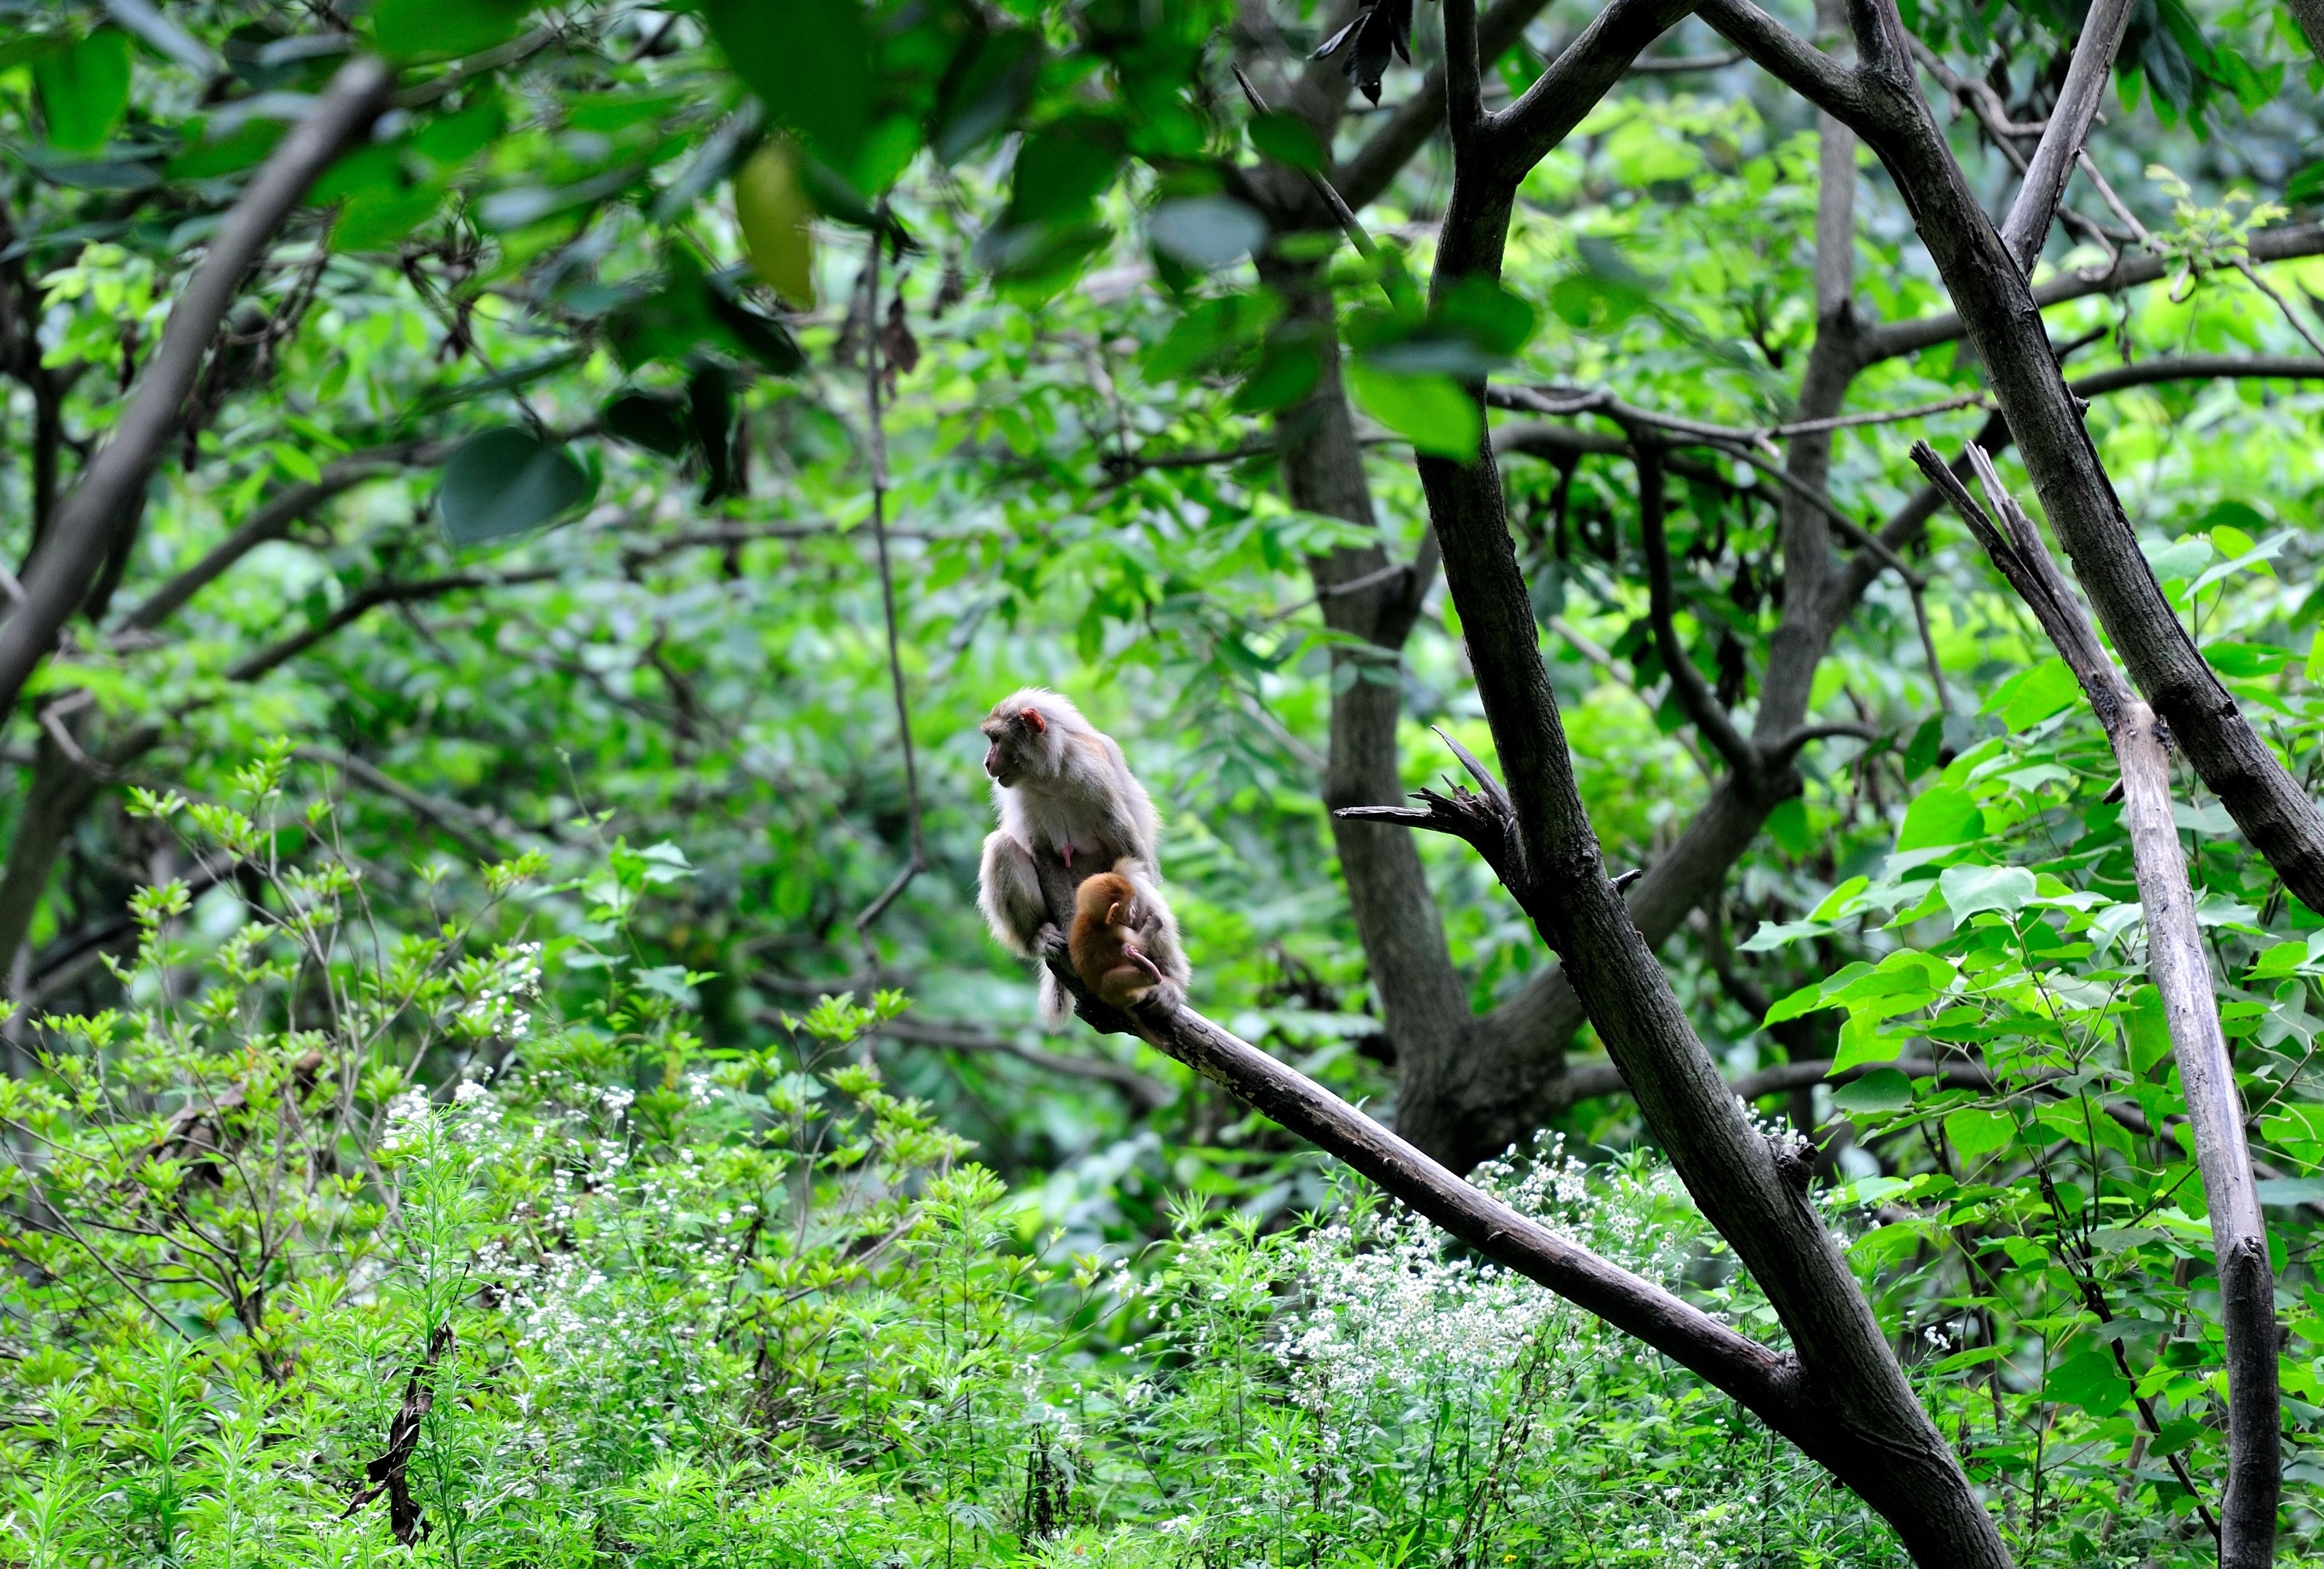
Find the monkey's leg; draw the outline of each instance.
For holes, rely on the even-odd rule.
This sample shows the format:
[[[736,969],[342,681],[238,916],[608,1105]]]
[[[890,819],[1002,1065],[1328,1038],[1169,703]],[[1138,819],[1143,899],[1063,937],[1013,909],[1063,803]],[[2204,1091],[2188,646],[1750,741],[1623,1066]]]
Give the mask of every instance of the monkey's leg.
[[[980,870],[979,906],[997,940],[1014,952],[1025,955],[1038,955],[1041,931],[1049,920],[1032,854],[1024,844],[1004,830],[996,830],[985,839]]]

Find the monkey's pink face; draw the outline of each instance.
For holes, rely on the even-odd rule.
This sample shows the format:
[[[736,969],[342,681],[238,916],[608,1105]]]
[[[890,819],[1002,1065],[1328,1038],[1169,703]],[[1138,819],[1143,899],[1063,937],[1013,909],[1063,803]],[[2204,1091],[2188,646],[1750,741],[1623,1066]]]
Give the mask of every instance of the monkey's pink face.
[[[989,741],[983,766],[989,776],[1004,788],[1014,788],[1028,771],[1029,752],[1047,732],[1047,724],[1038,709],[1028,707],[1018,714],[992,715],[980,728]]]
[[[988,775],[1003,787],[1013,788],[1023,775],[1023,765],[1010,737],[1004,733],[987,732],[989,743],[983,766]]]

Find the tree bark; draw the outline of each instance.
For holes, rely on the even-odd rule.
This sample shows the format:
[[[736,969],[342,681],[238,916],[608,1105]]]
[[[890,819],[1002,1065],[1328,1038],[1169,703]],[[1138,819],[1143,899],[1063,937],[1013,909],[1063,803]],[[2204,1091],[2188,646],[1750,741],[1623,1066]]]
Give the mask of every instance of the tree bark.
[[[1766,1293],[1826,1410],[1858,1453],[1844,1479],[1890,1521],[1921,1564],[1999,1565],[2009,1562],[1997,1531],[1945,1442],[1917,1401],[1849,1269],[1805,1196],[1806,1164],[1757,1132],[1694,1033],[1662,969],[1603,871],[1598,840],[1582,805],[1529,597],[1506,521],[1499,472],[1489,440],[1469,462],[1424,456],[1418,466],[1480,692],[1508,784],[1508,833],[1496,866],[1563,964],[1590,1018],[1690,1192]],[[1467,276],[1498,281],[1516,184],[1526,170],[1509,150],[1554,144],[1622,66],[1676,17],[1651,0],[1614,0],[1545,77],[1503,116],[1486,116],[1479,101],[1473,0],[1444,0],[1449,110],[1456,170],[1431,287],[1437,296]],[[1531,117],[1536,102],[1556,105],[1554,118]],[[1496,141],[1498,132],[1522,125],[1521,140]],[[1483,388],[1471,386],[1482,425]]]
[[[22,999],[15,994],[19,956],[67,838],[99,787],[99,780],[43,729],[39,737],[24,798],[0,874],[0,974],[9,977],[11,1025],[5,1032],[10,1061],[5,1065],[10,1075],[21,1076],[30,1065],[20,1059],[13,1013]]]
[[[1436,1099],[1435,1083],[1453,1063],[1471,1011],[1416,844],[1407,829],[1333,817],[1331,828],[1382,1019],[1397,1055],[1401,1106]],[[1401,653],[1428,585],[1415,564],[1399,577],[1382,544],[1340,548],[1308,563],[1327,626],[1363,641],[1361,649],[1335,648],[1324,800],[1329,807],[1393,804],[1403,795],[1397,729],[1402,706]],[[1363,462],[1340,372],[1336,327],[1329,288],[1310,270],[1270,265],[1268,279],[1286,297],[1292,318],[1308,328],[1323,365],[1315,388],[1276,420],[1279,463],[1287,496],[1299,508],[1370,528],[1376,521]],[[1335,591],[1362,578],[1371,586],[1351,592]]]

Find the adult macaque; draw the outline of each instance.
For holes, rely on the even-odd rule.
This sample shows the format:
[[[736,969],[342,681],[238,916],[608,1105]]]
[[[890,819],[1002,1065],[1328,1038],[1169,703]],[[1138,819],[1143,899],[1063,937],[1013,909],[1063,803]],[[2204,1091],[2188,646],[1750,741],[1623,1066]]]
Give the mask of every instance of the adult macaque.
[[[983,766],[992,780],[998,826],[984,843],[978,903],[997,939],[1017,954],[1038,957],[1044,928],[1050,925],[1036,857],[1055,857],[1077,881],[1103,871],[1126,878],[1167,931],[1165,941],[1182,981],[1185,965],[1167,908],[1159,898],[1158,825],[1150,799],[1130,770],[1119,746],[1088,723],[1070,701],[1043,688],[1024,688],[998,704],[979,727],[989,742]],[[1045,1025],[1057,1029],[1071,1016],[1072,1001],[1059,980],[1045,969],[1040,983],[1040,1012]],[[1149,949],[1167,976],[1172,964]]]
[[[1071,964],[1085,985],[1111,1005],[1126,1009],[1144,1002],[1166,983],[1173,983],[1182,990],[1189,975],[1171,913],[1155,894],[1131,880],[1136,863],[1124,859],[1115,871],[1091,875],[1076,891],[1076,913],[1067,939]]]

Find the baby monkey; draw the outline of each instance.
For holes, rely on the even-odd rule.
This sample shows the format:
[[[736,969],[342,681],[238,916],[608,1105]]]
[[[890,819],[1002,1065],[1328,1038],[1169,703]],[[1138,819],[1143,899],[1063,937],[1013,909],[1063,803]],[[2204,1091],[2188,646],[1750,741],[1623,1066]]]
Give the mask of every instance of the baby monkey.
[[[1076,911],[1067,940],[1072,965],[1085,985],[1109,1004],[1124,1009],[1144,1002],[1168,981],[1185,982],[1185,975],[1166,975],[1146,951],[1149,947],[1167,957],[1176,954],[1175,930],[1168,930],[1168,915],[1151,896],[1141,891],[1123,870],[1135,864],[1125,859],[1115,871],[1094,874],[1081,883],[1076,893]]]

